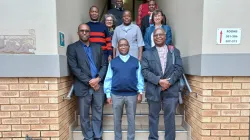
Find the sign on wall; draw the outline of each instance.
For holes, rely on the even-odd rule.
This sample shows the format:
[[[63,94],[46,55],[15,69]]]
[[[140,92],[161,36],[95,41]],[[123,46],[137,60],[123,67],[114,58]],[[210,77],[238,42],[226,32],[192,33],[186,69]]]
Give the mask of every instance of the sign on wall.
[[[241,29],[239,28],[217,28],[217,44],[240,44],[241,40]]]
[[[63,32],[59,32],[59,41],[60,47],[65,47],[65,38],[63,37],[65,37]]]

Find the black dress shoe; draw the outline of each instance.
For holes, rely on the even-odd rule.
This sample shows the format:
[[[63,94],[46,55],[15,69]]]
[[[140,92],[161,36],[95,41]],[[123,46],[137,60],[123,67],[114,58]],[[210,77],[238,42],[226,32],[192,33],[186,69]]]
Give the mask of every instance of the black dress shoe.
[[[104,140],[101,138],[94,138],[94,140]]]

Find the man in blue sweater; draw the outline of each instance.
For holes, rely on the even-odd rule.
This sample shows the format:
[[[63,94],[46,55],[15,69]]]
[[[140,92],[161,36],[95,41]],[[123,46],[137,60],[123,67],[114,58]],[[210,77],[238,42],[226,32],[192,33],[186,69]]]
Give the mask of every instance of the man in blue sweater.
[[[104,91],[107,97],[107,102],[112,105],[114,116],[114,124],[115,136],[115,140],[122,140],[121,125],[124,105],[125,104],[128,121],[128,129],[127,140],[135,140],[135,121],[136,105],[137,99],[140,103],[142,99],[142,93],[144,89],[144,80],[141,71],[141,67],[140,63],[138,59],[128,54],[130,46],[127,40],[123,38],[119,40],[118,45],[118,50],[120,55],[112,60],[111,61],[108,67],[108,71],[104,83]]]

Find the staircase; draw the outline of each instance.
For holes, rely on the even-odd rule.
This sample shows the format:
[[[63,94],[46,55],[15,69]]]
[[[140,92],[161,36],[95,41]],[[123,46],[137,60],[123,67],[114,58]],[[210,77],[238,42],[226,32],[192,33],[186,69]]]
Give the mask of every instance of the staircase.
[[[149,133],[148,126],[148,104],[145,102],[141,102],[143,103],[137,104],[136,119],[136,125],[135,140],[147,140],[148,138]],[[103,130],[104,128],[103,135],[103,140],[113,140],[114,138],[114,126],[112,109],[112,105],[105,104],[104,108],[103,117]],[[189,133],[187,130],[187,126],[188,126],[184,120],[184,116],[179,113],[180,111],[177,112],[175,117],[176,127],[176,140],[189,140]],[[79,115],[77,116],[78,126],[73,130],[72,134],[73,140],[83,140],[83,138],[80,125],[80,119]],[[158,130],[159,136],[159,140],[164,140],[164,126],[163,113],[161,110],[161,113],[159,123],[159,132]],[[122,129],[123,139],[126,140],[127,138],[127,121],[126,112],[124,108],[124,114],[122,118]]]

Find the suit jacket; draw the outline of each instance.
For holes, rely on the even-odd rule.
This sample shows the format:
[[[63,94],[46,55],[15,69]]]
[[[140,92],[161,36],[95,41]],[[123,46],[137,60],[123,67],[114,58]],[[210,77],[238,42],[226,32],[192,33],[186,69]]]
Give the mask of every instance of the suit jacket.
[[[89,82],[92,78],[89,63],[88,57],[83,48],[81,41],[78,41],[69,45],[67,48],[67,58],[69,67],[71,71],[75,78],[74,81],[74,92],[76,96],[85,96],[90,93],[88,92],[90,87]],[[98,75],[101,79],[100,85],[101,84],[102,85],[107,69],[107,62],[105,61],[103,53],[100,45],[91,42],[90,46],[92,49],[92,53],[96,66],[98,70]]]
[[[178,81],[183,73],[182,59],[181,59],[180,55],[180,51],[176,48],[174,48],[175,58],[175,64],[173,65],[172,51],[168,51],[167,56],[166,68],[164,73],[163,74],[159,56],[156,47],[154,47],[150,49],[143,52],[142,61],[142,73],[144,77],[147,82],[146,91],[146,98],[153,101],[160,101],[161,99],[161,94],[166,97],[173,98],[173,97],[178,98],[179,86]],[[161,91],[161,87],[159,84],[159,80],[162,79],[169,79],[167,78],[171,79],[169,81],[171,85],[167,90],[163,91]]]

